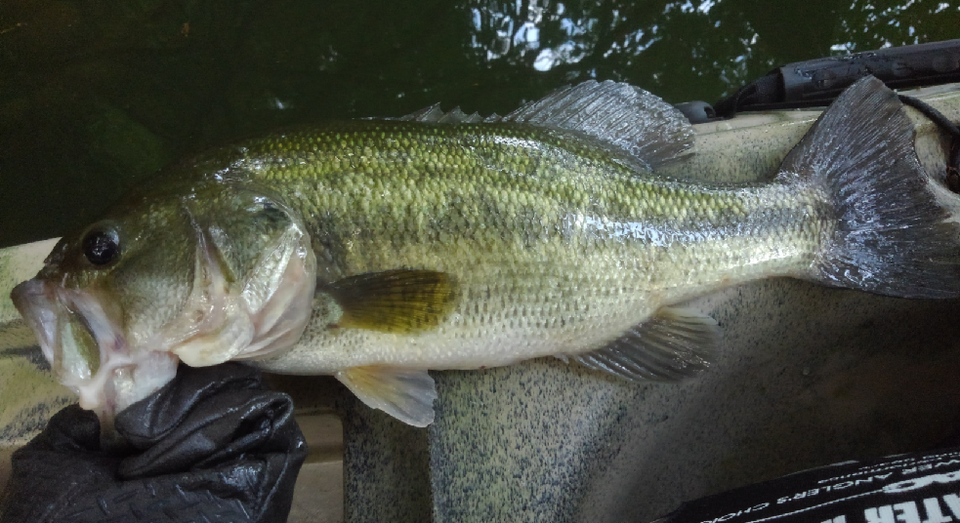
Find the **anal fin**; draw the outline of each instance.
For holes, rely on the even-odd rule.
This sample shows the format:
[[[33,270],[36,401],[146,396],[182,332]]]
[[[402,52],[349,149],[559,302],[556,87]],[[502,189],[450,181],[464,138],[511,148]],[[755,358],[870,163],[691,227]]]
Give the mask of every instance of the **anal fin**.
[[[365,366],[344,369],[337,372],[335,376],[340,381],[367,405],[372,408],[382,410],[403,422],[416,427],[426,427],[434,421],[433,403],[437,395],[434,381],[425,369],[415,369],[385,366]]]
[[[721,340],[721,330],[715,320],[697,311],[685,308],[663,307],[650,319],[630,329],[601,349],[574,357],[576,361],[592,369],[601,370],[632,381],[648,380],[663,381],[675,381],[696,375],[709,366]]]

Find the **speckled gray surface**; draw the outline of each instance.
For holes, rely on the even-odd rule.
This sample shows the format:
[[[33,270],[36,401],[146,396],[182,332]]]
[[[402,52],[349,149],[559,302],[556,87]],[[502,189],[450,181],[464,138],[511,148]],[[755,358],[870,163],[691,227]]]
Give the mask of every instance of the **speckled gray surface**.
[[[431,510],[429,456],[427,446],[427,431],[406,425],[380,411],[371,410],[350,393],[343,389],[339,401],[344,430],[344,464],[345,522],[430,522]]]
[[[956,343],[960,329],[953,319],[960,302],[911,302],[823,288],[786,280],[772,280],[742,287],[695,304],[713,313],[726,330],[725,349],[716,365],[699,379],[680,384],[631,385],[549,359],[485,372],[439,373],[438,420],[429,430],[435,521],[650,521],[686,500],[822,464],[931,447],[957,429],[960,393],[953,377],[960,375],[960,355]]]

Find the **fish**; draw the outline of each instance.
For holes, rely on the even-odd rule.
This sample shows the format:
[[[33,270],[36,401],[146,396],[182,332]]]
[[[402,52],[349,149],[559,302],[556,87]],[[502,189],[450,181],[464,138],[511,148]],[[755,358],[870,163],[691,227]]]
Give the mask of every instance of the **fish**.
[[[36,277],[18,285],[10,297],[34,333],[57,378],[77,393],[81,407],[96,411],[103,422],[173,380],[178,365],[207,366],[235,359],[278,374],[333,375],[366,404],[418,428],[433,423],[436,388],[429,371],[497,367],[549,355],[633,382],[682,380],[707,369],[722,346],[722,332],[715,319],[683,303],[725,288],[764,278],[791,277],[831,286],[906,298],[953,298],[960,295],[957,219],[945,204],[946,190],[923,171],[915,152],[914,129],[895,93],[871,76],[850,86],[823,113],[765,183],[713,184],[658,175],[659,168],[693,154],[694,130],[681,113],[655,95],[625,83],[589,81],[560,89],[504,116],[482,117],[432,106],[404,117],[343,121],[286,129],[202,152],[171,165],[128,194],[101,219],[59,240]]]

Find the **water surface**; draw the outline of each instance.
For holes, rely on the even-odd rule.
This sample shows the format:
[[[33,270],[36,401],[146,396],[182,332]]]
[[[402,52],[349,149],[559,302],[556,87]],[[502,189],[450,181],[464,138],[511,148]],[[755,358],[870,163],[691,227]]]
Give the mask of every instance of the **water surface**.
[[[6,0],[0,4],[0,247],[61,235],[93,220],[124,190],[176,158],[211,145],[295,123],[366,116],[399,116],[439,101],[447,108],[502,114],[561,85],[592,78],[621,80],[639,85],[674,103],[695,99],[712,102],[781,64],[840,53],[957,38],[960,25],[960,0],[836,0],[526,1],[274,0],[102,0],[94,2],[63,0]]]

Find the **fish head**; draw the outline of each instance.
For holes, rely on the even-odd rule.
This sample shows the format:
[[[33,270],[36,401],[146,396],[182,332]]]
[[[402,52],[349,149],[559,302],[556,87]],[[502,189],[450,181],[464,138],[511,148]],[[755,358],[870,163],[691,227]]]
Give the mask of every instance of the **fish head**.
[[[316,276],[316,262],[307,231],[297,213],[267,191],[214,182],[145,193],[128,199],[103,219],[59,241],[36,277],[17,286],[10,297],[35,334],[56,378],[79,395],[81,407],[97,412],[102,422],[163,386],[174,377],[180,360],[192,366],[207,366],[233,359],[263,357],[290,347],[298,340],[310,317]]]

